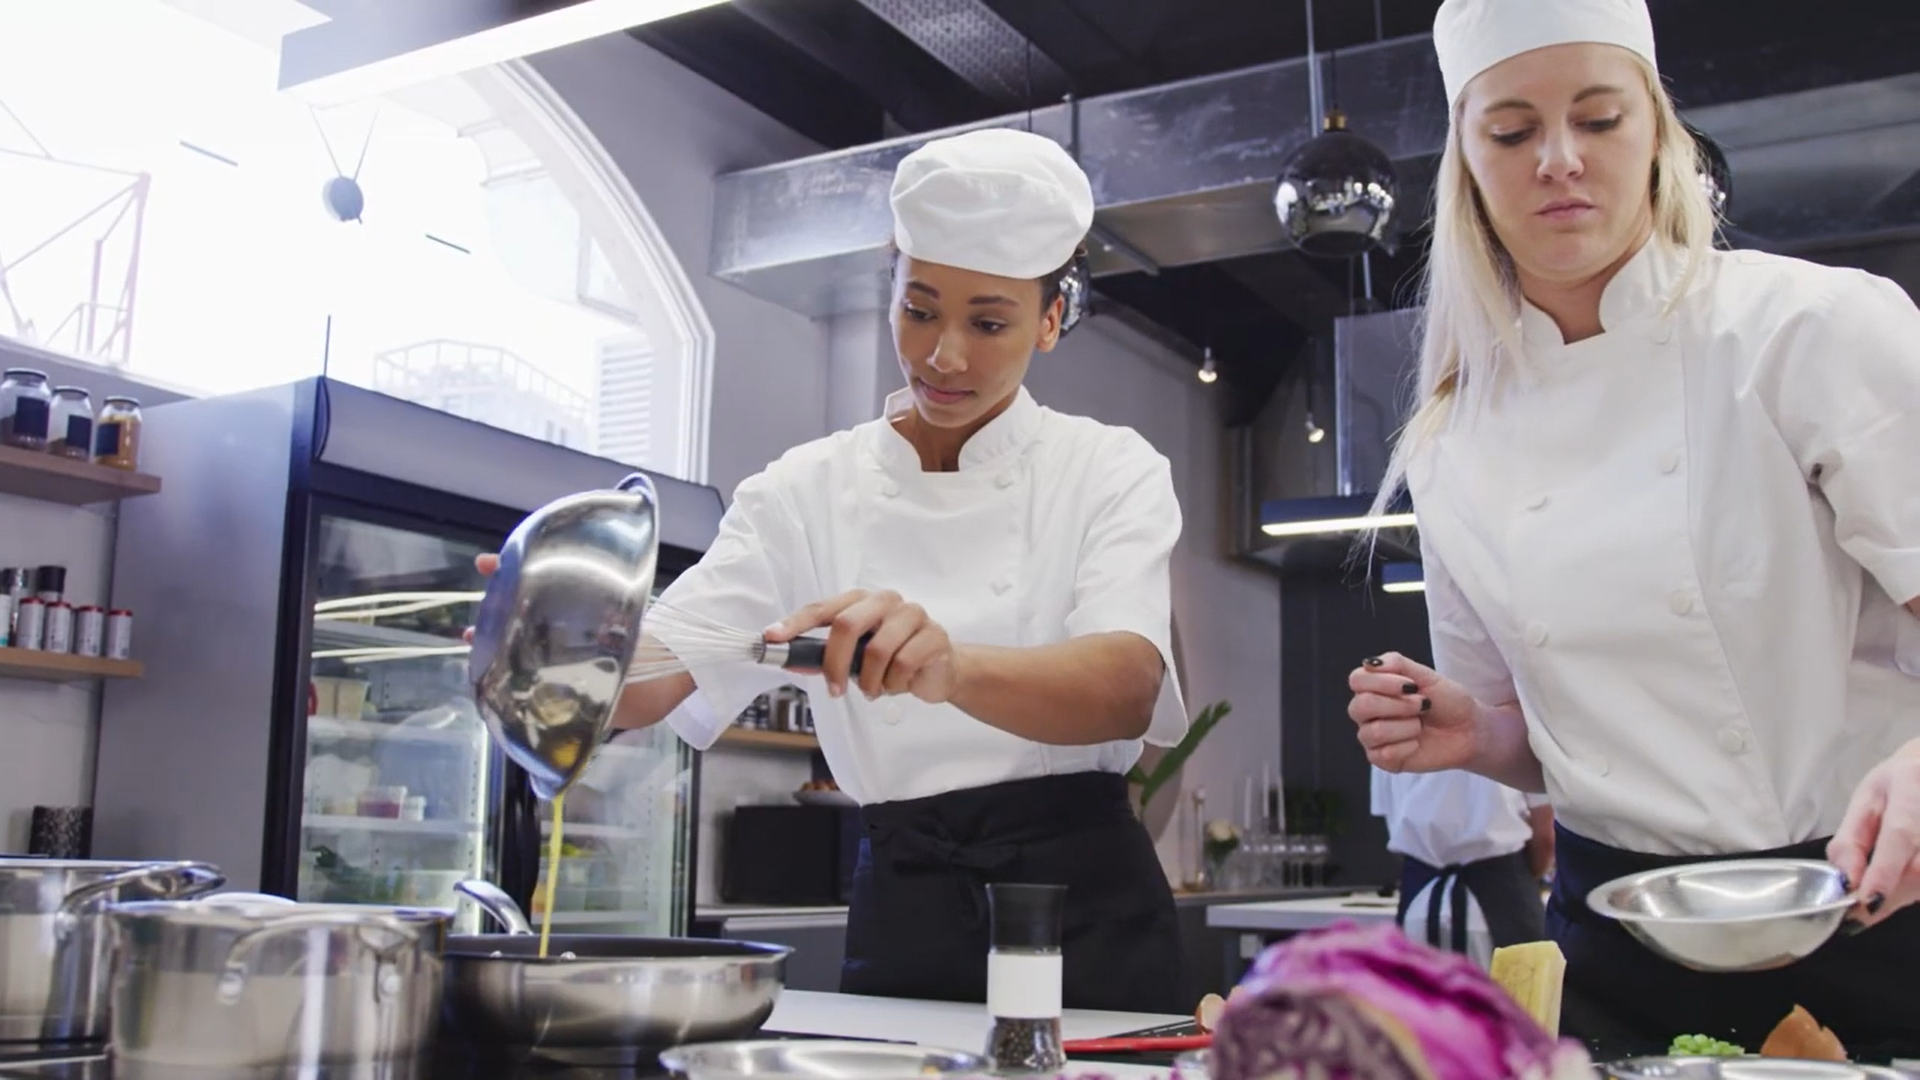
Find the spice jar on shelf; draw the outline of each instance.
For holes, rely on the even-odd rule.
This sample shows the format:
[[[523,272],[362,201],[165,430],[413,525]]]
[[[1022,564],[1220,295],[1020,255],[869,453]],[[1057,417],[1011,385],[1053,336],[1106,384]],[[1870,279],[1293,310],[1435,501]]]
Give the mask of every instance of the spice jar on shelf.
[[[94,410],[88,391],[81,387],[64,386],[53,389],[49,433],[49,449],[53,454],[85,461],[92,460],[94,441]]]
[[[6,369],[0,383],[0,443],[24,449],[43,451],[47,449],[52,397],[44,372],[23,368]]]
[[[130,397],[111,396],[105,398],[96,423],[95,448],[95,460],[99,464],[130,471],[138,470],[141,428],[143,421],[138,400]]]

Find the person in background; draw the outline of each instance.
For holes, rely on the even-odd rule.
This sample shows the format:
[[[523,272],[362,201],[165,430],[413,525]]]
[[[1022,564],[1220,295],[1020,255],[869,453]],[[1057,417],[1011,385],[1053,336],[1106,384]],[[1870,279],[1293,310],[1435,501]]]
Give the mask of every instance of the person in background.
[[[871,995],[984,1002],[989,948],[988,882],[1065,885],[1063,1001],[1067,1007],[1184,1014],[1178,924],[1171,890],[1150,837],[1132,809],[1124,774],[1150,742],[1177,745],[1188,725],[1172,662],[1170,560],[1182,526],[1168,461],[1136,432],[1042,407],[1022,385],[1035,353],[1053,350],[1063,328],[1062,282],[1082,257],[1095,206],[1088,177],[1056,142],[1022,131],[990,129],[932,141],[900,161],[890,197],[896,226],[889,319],[905,387],[887,400],[882,418],[795,448],[740,485],[707,554],[665,589],[643,631],[673,650],[676,612],[785,640],[826,627],[824,670],[803,676],[751,663],[691,663],[688,674],[627,687],[614,722],[630,729],[666,720],[695,748],[708,748],[757,696],[791,681],[809,693],[822,752],[840,788],[860,803],[864,833],[854,877],[841,989]],[[870,637],[857,677],[851,670],[857,641]]]
[[[1403,857],[1397,919],[1408,935],[1431,945],[1467,955],[1486,969],[1494,948],[1545,939],[1542,884],[1550,873],[1553,857],[1552,812],[1543,795],[1528,795],[1462,769],[1420,774],[1386,772],[1375,767],[1372,777],[1372,812],[1386,823],[1389,850]]]
[[[1391,653],[1365,660],[1350,674],[1351,714],[1371,763],[1394,773],[1467,769],[1524,791],[1549,793],[1556,818],[1556,872],[1545,925],[1567,956],[1568,1032],[1665,1042],[1692,1032],[1756,1047],[1799,1004],[1846,1041],[1910,1057],[1920,1046],[1910,990],[1920,955],[1920,759],[1920,311],[1896,283],[1857,270],[1714,246],[1717,220],[1699,177],[1698,149],[1661,81],[1646,0],[1444,0],[1433,33],[1450,109],[1427,272],[1417,402],[1380,489],[1382,507],[1407,487],[1419,518],[1434,667]],[[1704,974],[1660,958],[1586,904],[1589,890],[1622,875],[1689,862],[1758,856],[1832,860],[1857,896],[1849,930],[1789,967],[1743,974]]]

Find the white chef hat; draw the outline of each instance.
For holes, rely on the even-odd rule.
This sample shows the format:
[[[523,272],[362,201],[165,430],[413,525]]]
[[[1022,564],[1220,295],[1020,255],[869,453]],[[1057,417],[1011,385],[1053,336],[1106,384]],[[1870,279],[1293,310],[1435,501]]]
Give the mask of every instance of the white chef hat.
[[[1088,177],[1059,144],[1043,136],[1012,129],[984,129],[929,142],[904,158],[897,168],[891,192],[896,247],[914,259],[1010,278],[1038,278],[1067,265],[1088,233],[1095,209]]]
[[[1604,43],[1627,48],[1657,68],[1651,19],[1645,0],[1444,0],[1434,18],[1433,37],[1449,103],[1457,102],[1463,89],[1476,75],[1509,58],[1542,47],[1573,43]]]

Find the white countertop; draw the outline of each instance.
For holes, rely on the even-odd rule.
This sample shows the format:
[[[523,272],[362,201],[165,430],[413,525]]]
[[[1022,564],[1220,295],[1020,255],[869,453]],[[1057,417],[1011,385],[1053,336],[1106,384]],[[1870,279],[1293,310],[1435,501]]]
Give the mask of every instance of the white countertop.
[[[1362,924],[1381,921],[1392,922],[1396,917],[1397,897],[1380,897],[1376,889],[1344,896],[1282,901],[1219,905],[1208,908],[1208,926],[1219,929],[1255,931],[1299,931],[1323,928],[1342,920],[1351,920]]]
[[[822,992],[787,990],[780,995],[773,1013],[763,1028],[769,1032],[894,1040],[932,1047],[980,1053],[985,1046],[990,1021],[983,1005],[873,997]],[[1191,1021],[1189,1016],[1068,1009],[1063,1015],[1062,1032],[1064,1040],[1101,1038]],[[1167,1068],[1089,1062],[1083,1071],[1104,1073],[1126,1080],[1166,1075]]]

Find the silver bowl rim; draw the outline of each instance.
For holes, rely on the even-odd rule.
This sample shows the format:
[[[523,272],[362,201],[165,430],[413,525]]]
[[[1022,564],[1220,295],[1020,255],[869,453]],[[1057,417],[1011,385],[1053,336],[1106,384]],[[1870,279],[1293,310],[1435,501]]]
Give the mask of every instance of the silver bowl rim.
[[[532,934],[463,934],[449,935],[444,951],[446,960],[467,963],[513,963],[535,966],[618,965],[675,967],[751,967],[769,965],[787,960],[796,950],[793,946],[729,939],[714,939],[732,945],[748,946],[750,950],[730,954],[675,956],[576,956],[569,958],[555,952],[543,957],[534,954],[522,955],[480,951],[477,945],[484,941],[501,940],[512,937],[531,939],[537,938],[537,931]],[[700,941],[696,937],[673,940]],[[553,935],[557,939],[567,935]]]
[[[991,1063],[983,1054],[945,1047],[854,1039],[809,1038],[797,1039],[765,1039],[725,1040],[682,1044],[660,1052],[659,1061],[671,1071],[680,1071],[668,1058],[676,1058],[684,1062],[686,1056],[703,1051],[709,1052],[724,1051],[749,1054],[762,1049],[803,1047],[809,1049],[853,1050],[873,1054],[889,1054],[901,1057],[939,1055],[957,1060],[954,1071],[983,1070],[991,1068]]]
[[[1832,913],[1849,909],[1859,902],[1857,895],[1850,891],[1837,900],[1756,914],[1720,916],[1691,916],[1657,915],[1626,910],[1609,903],[1608,894],[1625,889],[1641,887],[1651,882],[1705,869],[1814,869],[1828,875],[1839,875],[1839,870],[1830,863],[1817,859],[1739,859],[1691,863],[1645,871],[1620,877],[1596,887],[1588,893],[1587,904],[1595,913],[1629,924],[1652,924],[1678,926],[1741,925]]]

